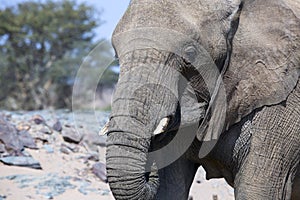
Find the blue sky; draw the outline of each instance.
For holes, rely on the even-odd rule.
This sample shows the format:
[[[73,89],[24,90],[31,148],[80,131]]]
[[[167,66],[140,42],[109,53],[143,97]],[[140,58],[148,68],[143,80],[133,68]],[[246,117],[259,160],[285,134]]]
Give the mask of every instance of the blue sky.
[[[90,5],[94,6],[97,10],[103,10],[103,12],[101,16],[102,19],[105,23],[101,25],[97,30],[96,28],[97,39],[105,38],[109,40],[114,29],[114,28],[125,11],[128,5],[130,0],[77,0],[77,2],[85,2]],[[5,6],[14,5],[21,2],[28,1],[26,0],[0,0],[0,8],[2,8]]]
[[[105,22],[105,23],[96,30],[98,36],[103,37],[110,39],[112,33],[115,27],[127,8],[130,0],[79,0],[80,2],[82,1],[86,2],[91,5],[95,5],[100,11],[101,7],[103,9],[102,18]]]

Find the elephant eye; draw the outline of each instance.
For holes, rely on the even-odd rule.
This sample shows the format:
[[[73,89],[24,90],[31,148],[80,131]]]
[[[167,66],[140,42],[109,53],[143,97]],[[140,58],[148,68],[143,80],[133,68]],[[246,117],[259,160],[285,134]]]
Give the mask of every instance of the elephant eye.
[[[190,46],[185,47],[183,51],[184,51],[183,53],[184,57],[189,63],[193,63],[196,59],[197,55],[197,51],[195,47],[192,45],[188,45]]]

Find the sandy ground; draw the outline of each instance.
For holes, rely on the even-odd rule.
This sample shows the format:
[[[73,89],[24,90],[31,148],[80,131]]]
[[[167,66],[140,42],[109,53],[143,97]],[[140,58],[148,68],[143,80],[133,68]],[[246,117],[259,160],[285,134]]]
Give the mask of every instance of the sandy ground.
[[[42,150],[30,150],[31,155],[36,159],[40,161],[43,170],[38,170],[21,167],[6,166],[0,163],[0,199],[11,200],[24,200],[31,199],[40,200],[47,199],[64,200],[75,199],[88,200],[92,199],[107,200],[112,200],[114,199],[112,195],[109,191],[109,186],[101,181],[88,170],[86,168],[86,164],[80,160],[69,158],[67,156],[57,153],[50,154]],[[204,200],[234,200],[233,189],[222,179],[208,180],[210,181],[205,180],[205,171],[200,167],[193,183],[190,194],[193,198],[193,200],[203,199]],[[79,177],[91,183],[90,187],[96,189],[98,192],[90,192],[86,195],[79,191],[80,183],[76,183],[76,180],[71,180],[71,184],[75,184],[76,188],[68,189],[60,195],[52,197],[43,194],[39,194],[35,187],[38,183],[40,177],[46,177],[50,174],[55,174],[59,177],[74,176]],[[38,180],[29,184],[28,186],[24,186],[21,182],[15,179],[11,180],[3,177],[15,176],[16,175],[21,175],[28,179],[33,178],[37,178]],[[48,191],[46,187],[44,191]]]
[[[40,163],[42,170],[39,170],[22,167],[8,166],[0,163],[0,200],[30,200],[28,199],[39,200],[49,199],[62,200],[76,199],[85,200],[95,199],[104,200],[112,200],[114,199],[109,189],[109,186],[94,175],[91,169],[96,162],[101,162],[105,163],[105,147],[101,146],[96,150],[99,161],[86,158],[92,153],[83,145],[77,145],[78,151],[66,154],[61,151],[61,145],[66,143],[59,132],[54,132],[48,136],[53,141],[46,145],[51,147],[51,151],[45,147],[44,143],[37,143],[38,149],[26,149],[27,153]],[[199,168],[190,192],[190,196],[195,200],[234,200],[233,190],[223,179],[205,180],[205,173],[203,168]],[[29,123],[30,115],[24,117],[22,113],[14,118],[13,116],[11,121],[17,125],[20,121]],[[70,122],[68,117],[63,117],[59,116],[63,126]],[[50,115],[46,113],[43,116],[49,115],[49,117],[45,117],[48,124],[51,124],[54,115]],[[85,115],[84,120],[90,121]],[[31,123],[31,130],[35,125]]]

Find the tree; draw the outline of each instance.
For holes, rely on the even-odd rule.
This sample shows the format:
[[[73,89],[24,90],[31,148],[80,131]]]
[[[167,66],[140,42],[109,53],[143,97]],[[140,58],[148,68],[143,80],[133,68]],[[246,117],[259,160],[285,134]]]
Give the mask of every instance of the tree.
[[[23,109],[27,110],[38,109],[42,109],[52,107],[59,108],[71,105],[71,92],[72,80],[84,56],[94,47],[93,40],[95,35],[93,31],[97,26],[101,25],[100,14],[94,8],[83,3],[79,4],[74,1],[62,0],[64,1],[53,1],[49,0],[43,3],[32,1],[21,3],[13,7],[8,7],[0,11],[0,91],[0,106],[12,109]]]

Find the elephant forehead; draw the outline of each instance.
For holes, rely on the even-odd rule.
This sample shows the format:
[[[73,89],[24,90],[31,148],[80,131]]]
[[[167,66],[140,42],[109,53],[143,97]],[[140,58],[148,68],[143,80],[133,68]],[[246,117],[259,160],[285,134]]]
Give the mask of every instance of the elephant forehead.
[[[167,27],[172,28],[178,30],[184,30],[193,29],[188,24],[183,21],[178,10],[177,4],[167,1],[155,1],[144,0],[140,1],[132,1],[129,7],[116,28],[115,31],[116,34],[129,30],[138,28],[143,27]]]
[[[213,55],[213,52],[219,48],[225,49],[226,45],[225,37],[224,33],[226,33],[230,27],[230,22],[231,20],[229,16],[235,11],[238,6],[239,5],[230,1],[221,1],[216,4],[211,3],[207,1],[190,0],[184,1],[158,0],[156,1],[142,0],[132,1],[129,7],[123,17],[114,31],[114,35],[116,35],[124,32],[141,28],[155,28],[159,27],[179,32],[180,33],[186,35],[199,42]],[[177,38],[170,37],[176,41]],[[136,37],[143,36],[141,35],[136,35]],[[158,32],[155,36],[159,36]]]

